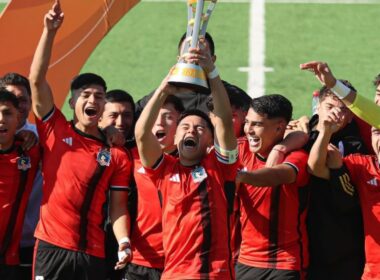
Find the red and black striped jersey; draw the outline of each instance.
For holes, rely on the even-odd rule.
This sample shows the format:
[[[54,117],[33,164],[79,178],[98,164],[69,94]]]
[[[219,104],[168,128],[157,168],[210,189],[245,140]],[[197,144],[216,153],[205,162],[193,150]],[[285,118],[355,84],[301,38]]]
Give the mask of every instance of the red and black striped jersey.
[[[340,176],[339,180],[342,190],[350,195],[354,195],[356,188],[359,195],[363,219],[365,240],[365,256],[366,262],[362,279],[367,280],[371,280],[380,279],[380,195],[380,171],[378,158],[376,156],[372,156],[357,154],[353,154],[344,158],[344,163],[350,174],[345,173]]]
[[[0,241],[0,263],[10,265],[15,265],[19,263],[19,245],[21,237],[24,218],[29,196],[31,192],[36,172],[38,168],[40,156],[38,146],[33,147],[28,151],[22,153],[20,143],[16,142],[10,150],[0,152]]]
[[[231,232],[230,219],[233,200],[228,193],[234,194],[237,163],[229,164],[220,162],[217,158],[217,153],[214,149],[197,166],[187,167],[181,165],[179,159],[168,155],[164,155],[158,165],[153,169],[146,169],[154,184],[158,187],[162,197],[162,211],[163,243],[165,254],[165,266],[162,279],[234,279],[234,274],[231,250]]]
[[[158,191],[156,186],[152,182],[146,173],[144,168],[141,163],[137,148],[133,148],[131,151],[134,163],[134,179],[136,184],[137,198],[137,204],[136,219],[132,223],[131,241],[133,257],[132,263],[143,266],[155,268],[163,270],[164,266],[164,254],[162,242],[162,214]]]
[[[305,219],[306,219],[308,192],[306,186],[308,182],[309,176],[306,169],[308,156],[306,152],[302,151],[295,151],[286,156],[283,164],[287,164],[294,168],[297,174],[296,182],[290,184],[286,184],[275,186],[261,187],[245,184],[241,185],[238,191],[238,196],[240,200],[240,211],[241,215],[240,219],[242,230],[242,241],[240,249],[239,262],[246,265],[261,268],[296,270],[307,268],[308,264],[308,247]],[[250,152],[248,142],[245,138],[239,140],[239,157],[242,170],[253,171],[265,167],[265,159],[254,153]]]
[[[44,179],[43,188],[43,194],[40,217],[35,234],[37,238],[66,249],[77,251],[82,251],[92,256],[104,257],[104,236],[103,224],[105,220],[105,211],[106,193],[108,189],[126,191],[128,190],[132,169],[132,164],[124,148],[108,148],[103,141],[77,130],[73,124],[67,121],[63,114],[55,107],[52,112],[42,120],[36,120],[41,144],[43,149],[42,164],[42,171]]]

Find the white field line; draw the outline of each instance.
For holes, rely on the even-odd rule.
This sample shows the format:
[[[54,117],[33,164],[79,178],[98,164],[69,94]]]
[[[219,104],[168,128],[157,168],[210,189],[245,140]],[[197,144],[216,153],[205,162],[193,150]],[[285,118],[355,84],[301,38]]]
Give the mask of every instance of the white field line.
[[[265,55],[265,4],[263,0],[252,0],[250,7],[249,41],[249,57],[248,78],[247,93],[252,97],[258,97],[264,95],[265,77],[264,69]]]

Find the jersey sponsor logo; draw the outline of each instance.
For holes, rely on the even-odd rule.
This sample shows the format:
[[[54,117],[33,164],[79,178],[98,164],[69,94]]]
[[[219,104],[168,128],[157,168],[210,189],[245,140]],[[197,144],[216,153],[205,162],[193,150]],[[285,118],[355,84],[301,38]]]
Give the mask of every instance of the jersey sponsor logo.
[[[376,178],[374,178],[368,181],[367,180],[367,184],[374,186],[378,186]]]
[[[146,173],[144,167],[140,167],[137,171],[137,173],[144,174]]]
[[[109,166],[111,161],[111,154],[109,150],[107,149],[100,149],[97,155],[97,162],[98,162],[100,166]]]
[[[191,173],[193,180],[195,183],[199,183],[203,181],[203,180],[207,178],[207,174],[204,168],[202,166],[193,170]]]
[[[17,160],[17,166],[19,170],[26,171],[26,170],[31,168],[31,162],[30,157],[24,156],[20,156]]]
[[[169,181],[179,183],[180,181],[180,177],[178,173],[173,175],[172,175],[169,180]]]
[[[70,137],[62,139],[63,141],[64,142],[70,146],[72,146],[73,143],[72,138],[73,137]]]

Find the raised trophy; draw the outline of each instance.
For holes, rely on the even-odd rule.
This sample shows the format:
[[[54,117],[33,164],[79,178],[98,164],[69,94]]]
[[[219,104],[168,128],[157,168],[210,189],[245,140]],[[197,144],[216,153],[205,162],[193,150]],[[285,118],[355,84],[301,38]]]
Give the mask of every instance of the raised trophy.
[[[194,48],[197,47],[199,38],[205,37],[207,25],[213,10],[214,10],[217,0],[188,0],[187,4],[188,8],[188,21],[186,37],[183,44],[179,60],[173,70],[169,79],[169,83],[181,87],[191,88],[192,89],[199,92],[210,92],[207,79],[207,75],[202,68],[202,67],[196,64],[188,63],[185,61],[186,55],[190,47]],[[207,11],[203,14],[204,4],[205,1],[210,1]]]

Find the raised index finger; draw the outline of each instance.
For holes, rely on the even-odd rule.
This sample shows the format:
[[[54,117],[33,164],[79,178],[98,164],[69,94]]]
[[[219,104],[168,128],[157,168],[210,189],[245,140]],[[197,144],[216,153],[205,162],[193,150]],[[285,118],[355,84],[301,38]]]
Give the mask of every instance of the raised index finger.
[[[52,8],[55,13],[59,15],[60,13],[61,15],[62,10],[61,12],[61,8],[60,1],[58,0],[56,0],[55,3],[54,3]]]

